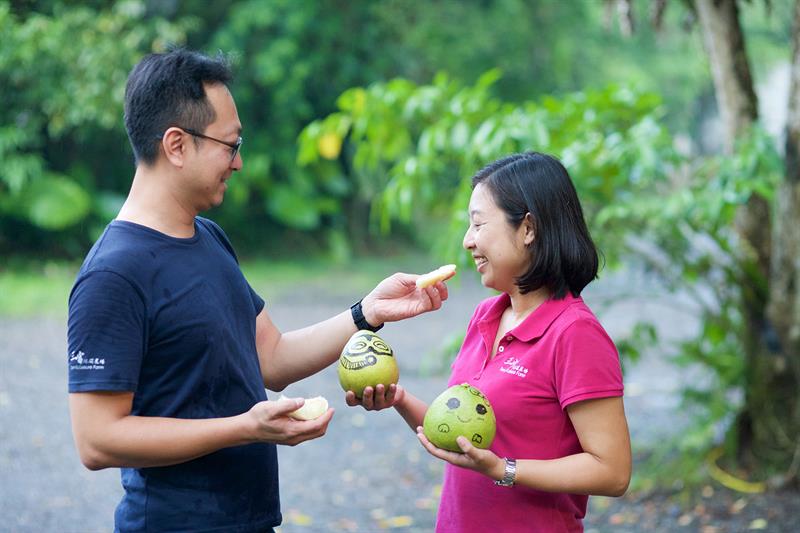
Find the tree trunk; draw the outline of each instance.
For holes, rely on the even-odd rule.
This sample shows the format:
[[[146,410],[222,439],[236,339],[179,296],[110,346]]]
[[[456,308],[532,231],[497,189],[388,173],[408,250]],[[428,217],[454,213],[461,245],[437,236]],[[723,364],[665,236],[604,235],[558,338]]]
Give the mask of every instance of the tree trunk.
[[[746,52],[744,37],[740,26],[737,0],[695,0],[714,83],[716,97],[724,128],[724,145],[726,153],[733,153],[737,139],[758,119],[758,105]],[[768,203],[761,197],[755,195],[738,215],[737,226],[740,234],[751,250],[765,280],[769,273],[770,241],[770,213]]]
[[[737,138],[753,122],[757,119],[757,102],[745,48],[744,39],[738,17],[738,8],[736,0],[697,0],[696,5],[699,18],[701,24],[704,42],[708,55],[720,111],[725,130],[725,146],[728,153],[732,152]]]
[[[793,331],[796,339],[800,334],[800,319],[796,300],[799,260],[800,226],[798,219],[798,192],[795,179],[795,188],[782,194],[776,219],[775,248],[775,263],[773,256],[770,204],[762,197],[755,195],[737,213],[736,227],[740,237],[743,271],[751,273],[741,279],[743,299],[745,368],[745,405],[737,421],[737,430],[740,458],[760,469],[789,471],[789,477],[797,478],[791,467],[800,437],[797,420],[799,414],[800,390],[795,372],[798,358],[797,341],[793,346],[789,341]],[[714,81],[715,92],[724,126],[726,153],[732,153],[736,142],[757,119],[757,102],[745,47],[736,0],[695,0]],[[772,318],[780,314],[781,322],[767,321],[768,307]],[[793,315],[787,311],[787,305],[795,311]],[[777,334],[779,342],[770,341]]]
[[[768,315],[779,340],[778,364],[785,369],[784,386],[793,388],[793,394],[787,394],[782,409],[786,410],[788,426],[781,437],[794,451],[793,458],[787,473],[787,481],[797,481],[800,462],[800,322],[800,0],[795,3],[793,34],[793,52],[790,74],[790,88],[785,150],[785,178],[778,192],[776,206],[773,255],[771,268],[770,291]]]

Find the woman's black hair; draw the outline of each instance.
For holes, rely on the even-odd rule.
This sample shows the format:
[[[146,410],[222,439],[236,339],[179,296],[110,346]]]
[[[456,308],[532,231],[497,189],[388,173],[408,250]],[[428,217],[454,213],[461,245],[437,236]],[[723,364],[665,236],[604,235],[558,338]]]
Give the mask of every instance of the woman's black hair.
[[[568,291],[577,297],[588,283],[597,278],[598,266],[598,253],[587,228],[576,190],[566,169],[556,157],[536,152],[525,152],[500,159],[481,169],[472,179],[472,188],[482,184],[490,191],[495,202],[505,213],[508,221],[514,228],[518,228],[528,214],[532,216],[534,240],[528,247],[530,258],[530,268],[515,281],[522,294],[544,287],[548,288],[555,299],[563,299]]]
[[[224,57],[210,58],[200,53],[183,49],[175,49],[166,53],[152,54],[145,57],[132,69],[126,84],[124,113],[125,126],[137,163],[154,164],[158,155],[158,139],[169,127],[177,126],[203,132],[208,125],[215,120],[215,112],[206,95],[204,84],[221,83],[227,85],[233,77],[228,63]]]

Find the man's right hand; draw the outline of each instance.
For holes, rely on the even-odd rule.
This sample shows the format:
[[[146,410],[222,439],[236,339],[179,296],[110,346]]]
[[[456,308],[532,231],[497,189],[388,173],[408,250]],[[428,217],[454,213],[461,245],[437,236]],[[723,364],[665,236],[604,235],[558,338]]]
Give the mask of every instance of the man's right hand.
[[[265,442],[293,446],[305,441],[324,436],[335,409],[330,408],[322,415],[314,420],[304,421],[293,419],[287,415],[303,405],[303,398],[269,401],[263,401],[256,404],[245,414],[251,427],[250,432],[253,442]]]

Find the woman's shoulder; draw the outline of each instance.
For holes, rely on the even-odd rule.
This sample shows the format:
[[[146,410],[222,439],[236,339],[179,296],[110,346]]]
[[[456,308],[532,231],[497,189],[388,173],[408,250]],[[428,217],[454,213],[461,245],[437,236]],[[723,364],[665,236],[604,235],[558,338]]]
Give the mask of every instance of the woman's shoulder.
[[[565,319],[572,320],[598,320],[595,314],[592,310],[581,297],[574,297],[569,303],[564,312]]]
[[[589,306],[585,303],[581,297],[571,297],[569,302],[564,302],[564,306],[560,312],[555,317],[551,326],[555,326],[555,330],[562,332],[569,330],[575,330],[596,329],[603,330],[601,323]]]
[[[598,318],[588,305],[580,298],[576,298],[564,311],[558,318],[559,325],[558,329],[563,337],[579,336],[598,337],[610,340],[610,336]]]

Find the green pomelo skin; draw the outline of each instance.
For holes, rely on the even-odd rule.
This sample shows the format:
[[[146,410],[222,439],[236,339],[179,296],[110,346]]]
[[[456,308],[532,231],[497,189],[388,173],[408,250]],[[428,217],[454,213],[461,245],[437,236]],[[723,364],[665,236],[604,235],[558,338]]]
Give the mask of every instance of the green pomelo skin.
[[[423,423],[423,432],[428,440],[437,447],[455,452],[462,453],[456,441],[458,436],[464,436],[475,447],[485,449],[489,448],[495,436],[496,430],[496,420],[492,407],[488,400],[478,389],[464,383],[448,388],[433,401],[426,412]]]
[[[353,391],[358,398],[362,397],[364,389],[369,386],[374,388],[379,384],[383,384],[387,388],[399,380],[399,369],[392,351],[388,344],[374,333],[366,330],[361,330],[353,335],[345,347],[339,360],[338,373],[340,384],[345,391]],[[356,368],[351,368],[364,361],[363,348],[365,343],[381,344],[386,347],[387,354],[376,353],[372,351],[368,353],[377,359],[376,364],[366,365]]]

